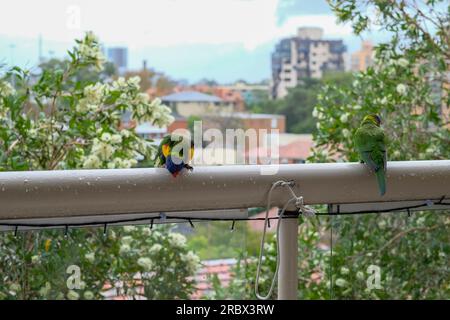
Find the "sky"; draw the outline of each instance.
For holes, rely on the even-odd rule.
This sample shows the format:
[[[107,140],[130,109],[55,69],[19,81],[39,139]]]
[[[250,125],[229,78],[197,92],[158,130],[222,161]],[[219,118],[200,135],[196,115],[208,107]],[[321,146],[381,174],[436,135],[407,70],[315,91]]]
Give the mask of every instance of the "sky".
[[[352,35],[351,26],[339,24],[324,0],[136,0],[2,0],[0,6],[0,63],[14,64],[29,68],[37,64],[39,54],[38,39],[42,37],[43,56],[61,58],[73,44],[73,39],[81,37],[85,31],[90,30],[97,34],[105,47],[128,46],[128,65],[130,69],[140,69],[145,58],[149,67],[166,74],[174,79],[194,82],[203,78],[214,79],[222,83],[228,83],[241,79],[253,82],[270,78],[270,55],[280,38],[293,36],[299,26],[316,26],[324,28],[325,38],[344,40],[350,53],[359,48],[361,39]]]

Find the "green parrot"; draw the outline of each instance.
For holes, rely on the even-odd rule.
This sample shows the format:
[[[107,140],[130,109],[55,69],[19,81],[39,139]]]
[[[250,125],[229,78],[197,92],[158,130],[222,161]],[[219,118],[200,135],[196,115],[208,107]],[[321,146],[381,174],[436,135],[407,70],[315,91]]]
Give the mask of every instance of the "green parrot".
[[[184,168],[192,171],[194,168],[187,163],[192,160],[194,148],[194,144],[192,140],[188,138],[181,135],[173,134],[169,134],[164,137],[161,141],[156,155],[156,162],[156,166],[165,167],[175,178]],[[189,150],[189,154],[185,157],[183,154],[183,150]],[[190,144],[185,146],[179,145],[183,143]]]
[[[365,117],[364,118],[356,132],[354,138],[355,147],[359,154],[361,159],[361,162],[366,164],[375,174],[377,179],[380,195],[383,196],[386,191],[386,168],[387,164],[386,145],[387,141],[383,129],[380,127],[381,123],[381,119],[378,115],[372,114]]]

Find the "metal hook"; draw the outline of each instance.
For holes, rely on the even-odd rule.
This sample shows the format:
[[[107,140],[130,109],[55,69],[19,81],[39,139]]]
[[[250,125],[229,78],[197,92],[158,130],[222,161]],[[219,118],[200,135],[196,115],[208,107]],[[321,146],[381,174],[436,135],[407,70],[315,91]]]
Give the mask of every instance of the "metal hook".
[[[14,237],[17,237],[18,230],[18,226],[15,226],[14,233]]]
[[[189,222],[192,228],[196,228],[195,227],[191,219],[188,219]]]
[[[150,226],[150,230],[152,230],[153,229],[154,219],[151,219]]]
[[[232,223],[230,231],[233,232],[235,227],[235,220],[233,220]]]
[[[103,232],[103,236],[106,237],[107,235],[107,225],[105,222]]]
[[[68,234],[68,229],[69,229],[68,225],[65,225],[64,237],[67,238]]]

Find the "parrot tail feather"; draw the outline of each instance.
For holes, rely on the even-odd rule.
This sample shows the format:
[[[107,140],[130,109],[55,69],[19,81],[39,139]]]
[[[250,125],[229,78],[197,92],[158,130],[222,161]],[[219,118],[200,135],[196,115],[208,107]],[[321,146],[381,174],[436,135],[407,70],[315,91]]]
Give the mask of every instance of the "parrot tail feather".
[[[383,170],[379,170],[375,172],[376,176],[380,193],[381,197],[382,196],[385,194],[386,190],[386,184],[385,173]]]

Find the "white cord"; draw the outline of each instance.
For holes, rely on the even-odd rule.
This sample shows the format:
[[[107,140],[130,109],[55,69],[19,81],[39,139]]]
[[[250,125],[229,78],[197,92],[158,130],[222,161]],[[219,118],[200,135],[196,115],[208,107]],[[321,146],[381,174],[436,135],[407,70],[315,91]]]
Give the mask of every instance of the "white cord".
[[[276,269],[273,277],[271,283],[268,293],[264,296],[260,295],[259,290],[259,280],[261,271],[262,259],[264,251],[264,246],[266,234],[269,218],[269,213],[271,201],[271,197],[272,193],[275,188],[280,186],[284,186],[288,187],[289,191],[291,192],[292,198],[286,202],[279,214],[280,218],[282,219],[287,208],[292,202],[295,202],[295,205],[299,212],[302,212],[306,217],[310,217],[315,215],[315,210],[309,207],[304,205],[303,198],[302,196],[298,197],[294,192],[291,186],[292,182],[288,182],[280,180],[272,184],[268,194],[268,198],[263,232],[260,246],[260,250],[256,274],[255,285],[255,294],[257,298],[261,300],[265,300],[269,299],[272,294],[275,284],[278,273],[280,261],[279,252],[280,252],[279,237],[279,233],[281,222],[282,221],[278,221],[277,227],[276,240],[277,245],[276,258]]]

